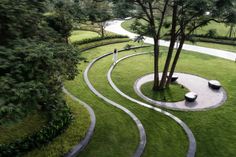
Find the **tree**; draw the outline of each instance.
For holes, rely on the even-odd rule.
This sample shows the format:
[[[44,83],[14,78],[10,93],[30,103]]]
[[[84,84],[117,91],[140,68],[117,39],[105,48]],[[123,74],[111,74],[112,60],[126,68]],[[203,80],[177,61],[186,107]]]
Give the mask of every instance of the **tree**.
[[[133,17],[144,20],[148,23],[144,32],[143,31],[144,26],[137,26],[141,23],[136,23],[135,29],[142,33],[142,35],[146,32],[152,36],[154,40],[154,81],[153,90],[160,90],[165,88],[169,86],[170,82],[179,58],[184,43],[187,38],[189,38],[193,31],[194,31],[200,27],[207,25],[211,21],[224,21],[227,16],[228,18],[228,10],[233,8],[232,0],[215,0],[213,1],[203,0],[146,0],[129,0],[127,3],[131,5],[136,4],[136,9],[131,11],[131,16],[134,12]],[[170,32],[169,31],[170,41],[169,50],[168,50],[164,68],[162,75],[161,81],[159,83],[159,45],[159,41],[161,37],[161,31],[164,26],[166,26],[167,16],[169,16],[172,18]],[[171,66],[171,64],[175,43],[177,39],[180,39],[180,43],[176,52],[173,61]],[[210,12],[210,15],[207,15],[206,12]]]
[[[87,17],[87,21],[88,20],[99,25],[101,36],[104,37],[105,35],[105,31],[106,21],[110,20],[112,17],[112,13],[110,7],[110,2],[105,0],[98,1],[96,0],[82,0],[81,2],[80,0],[80,5],[82,9],[82,10]]]
[[[208,24],[208,23],[212,21],[221,22],[225,22],[229,16],[229,10],[231,10],[236,7],[232,0],[217,0],[213,1],[203,0],[196,1],[192,0],[180,0],[175,3],[179,9],[178,8],[176,23],[177,21],[178,25],[179,29],[176,31],[175,35],[180,37],[180,43],[175,55],[174,58],[173,62],[170,69],[168,80],[167,79],[166,87],[168,87],[171,81],[171,77],[172,77],[176,67],[180,55],[182,51],[183,45],[186,39],[189,38],[192,33],[197,29]]]
[[[56,107],[62,99],[61,95],[62,91],[61,89],[62,83],[65,79],[73,79],[77,73],[77,69],[76,65],[79,59],[78,56],[78,52],[71,46],[59,43],[57,44],[48,42],[44,42],[29,40],[16,40],[12,48],[0,47],[1,64],[0,68],[1,74],[1,78],[0,82],[1,88],[0,92],[1,96],[0,115],[1,119],[5,117],[5,116],[9,117],[9,115],[13,116],[25,113],[30,109],[35,109],[39,108],[48,111],[52,108]]]

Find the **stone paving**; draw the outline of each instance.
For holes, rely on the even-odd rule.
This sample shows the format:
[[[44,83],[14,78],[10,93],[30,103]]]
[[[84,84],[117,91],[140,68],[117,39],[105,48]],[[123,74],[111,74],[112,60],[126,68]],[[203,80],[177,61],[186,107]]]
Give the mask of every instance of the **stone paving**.
[[[226,59],[234,61],[236,61],[236,53],[228,51],[221,50],[210,48],[209,48],[198,46],[186,44],[184,44],[183,49],[186,50],[201,53],[210,55]],[[138,36],[138,34],[132,33],[128,31],[121,27],[121,23],[122,23],[126,20],[112,20],[114,21],[109,21],[107,27],[104,29],[106,30],[110,32],[111,32],[122,35],[126,35],[133,39],[137,36]],[[170,42],[168,41],[160,40],[159,43],[162,46],[169,47]],[[152,38],[148,37],[145,37],[144,42],[149,44],[153,44],[154,43]]]
[[[186,88],[190,91],[195,93],[198,95],[197,99],[193,102],[188,102],[184,100],[183,101],[175,102],[163,102],[154,100],[144,95],[141,91],[141,86],[146,83],[149,82],[153,81],[154,75],[155,74],[149,74],[142,77],[135,82],[134,87],[135,92],[146,101],[150,103],[158,106],[165,107],[171,109],[189,111],[194,111],[210,109],[215,108],[221,105],[225,102],[227,97],[226,94],[225,90],[222,88],[218,90],[214,90],[208,87],[208,80],[195,75],[188,74],[182,73],[175,73],[179,78],[178,77],[177,83],[184,86]],[[161,73],[159,76],[161,77]]]

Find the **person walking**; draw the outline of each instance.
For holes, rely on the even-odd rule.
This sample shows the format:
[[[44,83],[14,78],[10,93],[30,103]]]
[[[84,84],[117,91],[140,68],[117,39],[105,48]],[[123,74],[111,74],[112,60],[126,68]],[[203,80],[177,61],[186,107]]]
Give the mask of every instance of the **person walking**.
[[[113,54],[113,59],[114,63],[116,63],[118,58],[118,51],[115,47]]]

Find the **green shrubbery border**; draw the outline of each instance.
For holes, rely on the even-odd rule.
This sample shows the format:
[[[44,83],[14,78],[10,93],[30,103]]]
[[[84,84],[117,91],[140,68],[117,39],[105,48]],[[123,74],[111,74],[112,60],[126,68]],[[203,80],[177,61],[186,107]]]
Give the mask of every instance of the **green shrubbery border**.
[[[65,104],[64,106],[58,109],[53,109],[55,110],[51,111],[50,118],[53,120],[51,120],[41,129],[37,132],[30,136],[23,139],[17,139],[14,143],[4,144],[0,144],[0,156],[8,157],[15,156],[19,156],[25,152],[32,150],[32,149],[40,147],[43,144],[49,143],[49,142],[60,134],[67,128],[70,123],[72,119],[72,115],[70,110],[68,106]]]
[[[73,45],[76,45],[74,46],[78,45],[87,44],[93,42],[104,40],[118,38],[128,38],[128,36],[118,35],[111,35],[113,36],[98,37],[90,38],[74,42]]]

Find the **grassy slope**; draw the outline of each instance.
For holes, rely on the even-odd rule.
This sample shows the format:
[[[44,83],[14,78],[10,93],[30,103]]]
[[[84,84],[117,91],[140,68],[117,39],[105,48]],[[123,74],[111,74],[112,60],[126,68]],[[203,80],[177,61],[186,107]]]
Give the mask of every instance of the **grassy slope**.
[[[66,83],[66,87],[74,94],[86,102],[90,103],[95,111],[97,118],[97,123],[94,136],[91,142],[81,156],[91,156],[104,157],[109,156],[118,157],[131,156],[135,149],[138,143],[138,138],[139,140],[137,129],[132,120],[124,113],[112,107],[93,95],[85,84],[81,74],[73,81]],[[111,63],[112,59],[110,55],[110,57],[103,59],[94,65],[89,74],[89,76],[93,84],[102,94],[126,107],[137,115],[144,125],[147,134],[148,142],[144,155],[145,157],[156,156],[185,156],[187,149],[187,140],[185,135],[181,128],[173,121],[158,113],[142,107],[128,101],[116,93],[109,85],[106,79],[106,73]],[[113,50],[115,48],[113,47],[120,48],[127,44],[126,43],[118,44],[101,47],[86,52],[82,55],[90,61],[97,56]],[[82,64],[79,68],[84,69],[87,64]],[[120,52],[119,56],[125,55]],[[135,50],[139,52],[144,50]],[[134,51],[128,53],[134,53]]]
[[[67,129],[66,129],[64,133],[63,133],[57,137],[50,143],[49,144],[44,146],[39,149],[36,149],[32,151],[25,155],[25,157],[33,157],[31,156],[38,157],[46,157],[44,156],[51,157],[56,157],[61,156],[66,153],[77,144],[80,142],[85,135],[89,126],[90,122],[90,117],[88,111],[81,105],[77,102],[73,100],[68,96],[64,96],[67,103],[71,109],[74,119]]]
[[[209,25],[199,29],[199,30],[195,32],[198,34],[206,34],[206,32],[210,29],[217,29],[217,34],[225,37],[229,30],[230,29],[223,24],[221,24],[213,22],[209,24]],[[211,48],[215,48],[217,49],[229,51],[236,52],[236,46],[227,45],[221,44],[210,43],[202,42],[198,42],[193,45],[195,45],[202,46]],[[134,19],[130,19],[132,20],[128,20],[124,22],[123,22],[121,26],[125,29],[131,32],[135,32],[130,28],[131,25],[134,21]],[[141,20],[139,20],[143,23],[145,23],[145,21]],[[185,42],[188,44],[193,44],[190,42]],[[166,32],[166,29],[163,29],[163,32]]]
[[[236,86],[234,85],[236,81],[236,66],[234,62],[229,61],[205,55],[194,53],[183,53],[180,60],[178,64],[177,71],[195,74],[204,77],[208,79],[216,79],[220,81],[226,90],[228,95],[228,99],[226,103],[222,106],[216,109],[211,110],[203,112],[185,112],[169,111],[176,115],[189,125],[195,136],[197,141],[197,157],[224,157],[235,156],[236,152],[235,146],[236,144],[236,107],[235,109],[236,101]],[[152,70],[153,59],[151,55],[144,55],[135,57],[125,60],[118,65],[113,73],[113,79],[120,89],[129,95],[135,98],[139,98],[138,97],[133,90],[133,84],[135,80],[142,76],[146,73],[150,73]],[[163,59],[165,58],[164,56],[161,62],[161,66],[163,66]],[[134,64],[135,62],[135,66],[129,66]],[[127,81],[120,81],[125,80]]]
[[[111,106],[95,96],[88,88],[83,79],[82,73],[86,67],[88,63],[82,63],[79,67],[82,72],[78,75],[74,81],[70,81],[65,84],[66,88],[75,95],[87,103],[89,103],[95,112],[97,121],[95,130],[94,135],[91,141],[84,151],[79,155],[83,157],[91,156],[104,157],[108,157],[112,156],[114,157],[127,156],[131,156],[135,149],[138,144],[139,139],[137,129],[131,118],[121,111]],[[126,43],[117,44],[106,46],[100,47],[84,52],[82,56],[87,58],[90,62],[94,58],[114,49],[114,47],[119,48],[123,48]]]
[[[146,83],[141,86],[141,90],[144,95],[154,100],[163,101],[171,102],[175,102],[179,101],[184,100],[184,96],[188,91],[187,89],[180,85],[176,83],[173,83],[169,86],[170,87],[161,91],[154,91],[152,90],[153,84],[153,82],[149,82],[147,83]]]
[[[95,32],[90,31],[76,30],[78,31],[74,31],[72,32],[70,38],[69,36],[69,41],[72,43],[76,41],[78,41],[89,38],[98,37],[99,37],[99,34]]]
[[[4,126],[0,126],[0,144],[4,144],[13,142],[17,140],[18,139],[22,139],[26,137],[31,135],[41,129],[41,127],[45,125],[47,123],[47,119],[45,114],[34,111],[21,120],[20,122],[11,124]]]

